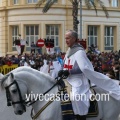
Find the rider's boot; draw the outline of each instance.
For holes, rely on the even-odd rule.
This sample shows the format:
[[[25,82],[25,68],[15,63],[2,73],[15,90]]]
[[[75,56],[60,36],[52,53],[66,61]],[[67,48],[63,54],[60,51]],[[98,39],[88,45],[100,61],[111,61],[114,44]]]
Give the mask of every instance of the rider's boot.
[[[77,120],[86,120],[86,115],[80,116],[81,115],[76,115]]]

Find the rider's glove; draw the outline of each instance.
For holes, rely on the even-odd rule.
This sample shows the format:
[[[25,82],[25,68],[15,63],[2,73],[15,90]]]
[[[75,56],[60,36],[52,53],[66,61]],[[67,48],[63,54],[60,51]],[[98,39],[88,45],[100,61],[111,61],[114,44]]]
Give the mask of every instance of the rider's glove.
[[[69,70],[64,70],[63,73],[64,76],[67,77],[68,77],[70,73],[69,74]]]
[[[64,70],[60,70],[58,73],[58,77],[62,77],[63,75]]]
[[[69,71],[67,70],[60,70],[58,73],[58,77],[60,77],[67,78],[69,75]]]

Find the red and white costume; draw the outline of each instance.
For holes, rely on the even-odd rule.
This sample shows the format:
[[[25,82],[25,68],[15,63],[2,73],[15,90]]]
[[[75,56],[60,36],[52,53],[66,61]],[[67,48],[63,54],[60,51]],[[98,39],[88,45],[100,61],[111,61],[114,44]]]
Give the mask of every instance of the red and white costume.
[[[85,94],[87,99],[89,99],[90,92],[89,91],[89,86],[88,79],[93,83],[99,87],[100,88],[104,90],[108,93],[113,97],[118,100],[120,100],[120,86],[114,82],[115,81],[111,79],[107,76],[102,74],[95,71],[91,63],[87,57],[85,51],[83,50],[79,50],[74,53],[68,58],[66,53],[64,65],[64,67],[65,70],[69,70],[70,74],[67,79],[69,83],[70,83],[72,87],[72,91],[73,95],[72,98],[75,98],[77,94],[81,94],[81,95]],[[73,99],[72,104],[74,112],[74,114],[85,115],[88,113],[89,104],[89,100],[84,99],[78,101]]]
[[[54,48],[55,47],[46,47],[47,54],[51,55],[55,53]]]

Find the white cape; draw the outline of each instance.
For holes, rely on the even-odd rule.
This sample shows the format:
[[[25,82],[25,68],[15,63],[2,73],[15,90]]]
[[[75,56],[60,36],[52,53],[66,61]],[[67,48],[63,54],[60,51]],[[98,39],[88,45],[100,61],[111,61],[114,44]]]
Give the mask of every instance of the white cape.
[[[116,83],[115,82],[113,79],[111,79],[107,76],[101,73],[94,71],[93,67],[91,63],[88,59],[85,52],[86,51],[80,50],[78,51],[74,54],[75,59],[77,62],[81,70],[86,77],[88,79],[93,83],[107,92],[113,97],[118,100],[120,100],[120,86]]]

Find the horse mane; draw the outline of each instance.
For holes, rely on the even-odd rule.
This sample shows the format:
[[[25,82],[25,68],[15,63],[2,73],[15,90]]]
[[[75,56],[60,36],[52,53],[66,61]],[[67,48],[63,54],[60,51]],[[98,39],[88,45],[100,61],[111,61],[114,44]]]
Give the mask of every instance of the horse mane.
[[[41,75],[43,77],[50,80],[51,83],[55,83],[56,81],[50,76],[41,72],[39,72]]]
[[[15,77],[18,77],[16,76],[18,72],[19,73],[22,72],[25,73],[26,71],[26,75],[28,73],[34,74],[35,76],[39,76],[39,74],[42,79],[46,79],[49,80],[50,83],[53,84],[57,81],[55,80],[50,76],[46,74],[34,69],[29,67],[23,66],[24,67],[19,67],[13,70],[7,74],[5,75],[4,76],[1,80],[1,88],[4,89],[4,83],[7,79],[9,77],[10,73],[16,74]]]
[[[36,75],[36,76],[41,75],[42,78],[50,79],[49,80],[52,84],[55,83],[55,80],[50,76],[49,75],[34,69],[30,67],[24,66],[20,67],[19,67],[12,71],[11,71],[14,75],[14,71],[15,73],[23,71],[29,73]]]

